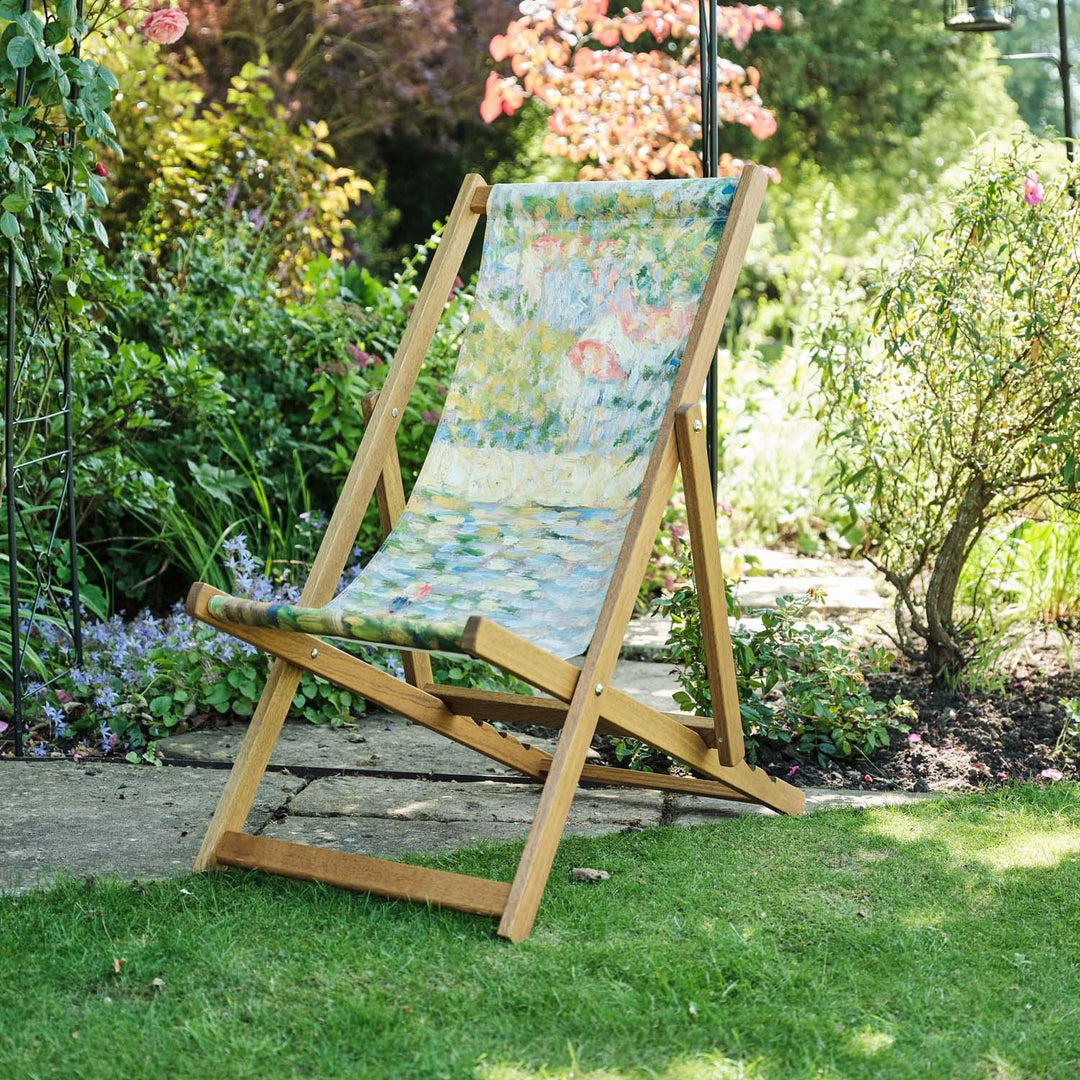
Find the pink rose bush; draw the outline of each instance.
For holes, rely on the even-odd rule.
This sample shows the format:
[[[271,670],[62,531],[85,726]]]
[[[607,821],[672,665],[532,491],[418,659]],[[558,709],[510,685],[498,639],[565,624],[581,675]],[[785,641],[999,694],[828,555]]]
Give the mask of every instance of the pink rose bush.
[[[1038,177],[1034,170],[1029,170],[1026,175],[1023,191],[1023,197],[1025,202],[1031,206],[1037,206],[1043,202],[1045,195],[1044,186],[1039,182]]]
[[[140,31],[146,40],[156,44],[172,44],[179,40],[187,30],[189,22],[187,15],[178,9],[166,7],[150,12],[139,26]]]

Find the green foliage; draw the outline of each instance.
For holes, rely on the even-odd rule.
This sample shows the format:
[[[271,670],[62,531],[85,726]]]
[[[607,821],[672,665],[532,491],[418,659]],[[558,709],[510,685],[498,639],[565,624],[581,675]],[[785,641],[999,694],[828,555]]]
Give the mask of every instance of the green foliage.
[[[6,493],[0,476],[0,496],[8,494],[19,504],[23,534],[19,543],[45,546],[51,524],[44,524],[38,508],[55,504],[59,479],[47,455],[61,443],[64,403],[60,399],[64,359],[64,332],[70,329],[76,365],[82,343],[91,349],[96,341],[82,299],[96,245],[108,242],[99,214],[109,197],[102,177],[94,172],[103,146],[117,149],[109,113],[116,82],[109,70],[75,54],[87,27],[66,0],[53,7],[34,5],[24,12],[16,0],[1,0],[0,13],[0,172],[4,182],[0,203],[0,292],[14,295],[13,320],[7,330],[14,342],[17,377],[12,412],[23,420],[13,438],[14,464],[41,461],[40,466],[23,470],[17,493]]]
[[[448,656],[434,654],[430,656],[434,681],[439,684],[531,696],[535,693],[530,685],[503,671],[485,662],[462,656]]]
[[[80,399],[79,430],[85,432],[82,536],[92,548],[111,546],[115,592],[138,604],[149,596],[167,604],[195,576],[221,583],[220,541],[227,533],[246,532],[259,557],[283,570],[292,561],[310,559],[310,543],[300,535],[302,513],[333,505],[337,484],[309,427],[311,373],[322,362],[337,361],[354,331],[346,306],[316,298],[302,308],[293,307],[272,270],[270,233],[253,231],[240,213],[214,200],[201,208],[197,229],[174,238],[168,253],[160,253],[155,240],[157,201],[152,200],[140,224],[127,235],[115,263],[95,274],[96,310],[111,346],[92,358],[83,377],[87,393]],[[115,383],[108,353],[126,360]],[[162,568],[171,579],[153,579]]]
[[[897,640],[907,655],[927,660],[935,671],[956,672],[975,655],[974,617],[953,612],[959,576],[973,545],[992,521],[1006,519],[1047,497],[1075,502],[1080,481],[1080,384],[1080,280],[1076,273],[1080,215],[1069,193],[1070,177],[1045,178],[1045,192],[1036,180],[1037,152],[1023,143],[1004,155],[978,153],[940,226],[881,275],[872,300],[857,319],[836,311],[824,313],[811,354],[821,374],[820,412],[835,465],[835,486],[867,524],[866,552],[897,590]]]
[[[738,62],[757,65],[767,80],[769,103],[777,118],[778,129],[763,147],[737,128],[725,128],[722,148],[736,155],[764,160],[780,169],[785,179],[778,196],[823,179],[842,184],[863,210],[862,226],[872,225],[876,215],[889,209],[901,191],[922,192],[927,182],[961,155],[971,132],[1008,131],[1017,113],[1004,88],[1004,70],[997,69],[993,35],[957,34],[944,30],[940,3],[916,4],[879,0],[844,0],[841,12],[835,0],[798,0],[783,6],[784,25],[780,33],[754,35]]]
[[[1071,665],[1073,641],[1080,622],[1080,520],[1075,513],[1070,514],[1050,504],[1034,516],[992,524],[974,544],[961,573],[957,593],[960,609],[971,612],[976,638],[975,657],[964,673],[966,684],[989,685],[1002,677],[994,672],[997,660],[1029,635],[1034,626],[1059,635],[1063,659]]]
[[[265,64],[248,63],[231,79],[222,101],[209,99],[197,85],[201,73],[197,64],[183,54],[165,61],[126,27],[117,26],[98,49],[118,70],[122,95],[117,121],[120,137],[132,153],[117,173],[125,219],[130,221],[151,208],[152,228],[144,215],[141,242],[146,251],[167,260],[179,239],[206,227],[205,203],[225,204],[261,241],[264,262],[287,289],[297,290],[305,268],[321,252],[341,260],[349,247],[350,213],[373,188],[352,169],[336,165],[329,126],[323,121],[294,122],[274,97]]]
[[[762,630],[737,625],[731,630],[741,714],[749,758],[754,761],[759,745],[791,746],[827,765],[829,760],[868,754],[888,745],[890,730],[907,732],[905,721],[917,716],[909,703],[898,696],[884,703],[873,698],[867,687],[864,671],[886,672],[892,660],[880,646],[856,651],[845,627],[808,622],[806,615],[822,599],[811,592],[802,597],[778,596],[775,609],[744,613],[760,617]],[[675,698],[681,708],[705,716],[713,716],[697,595],[690,565],[684,566],[686,583],[656,604],[657,611],[670,617],[672,625],[667,644],[682,690]],[[729,615],[739,620],[744,614],[733,591],[724,584]]]
[[[419,291],[419,280],[439,234],[420,247],[388,285],[353,264],[345,266],[324,254],[314,256],[293,288],[281,282],[273,258],[284,242],[275,236],[272,222],[257,230],[226,198],[208,199],[185,230],[160,247],[160,193],[123,240],[114,262],[94,265],[92,311],[101,327],[101,339],[87,337],[77,383],[75,427],[80,453],[79,513],[81,542],[102,563],[117,606],[168,605],[195,577],[226,588],[222,541],[243,532],[266,572],[279,582],[302,580],[321,536],[321,526],[363,435],[361,397],[381,386]],[[410,486],[431,442],[471,305],[472,291],[460,286],[452,295],[399,431],[398,442],[406,483]],[[371,553],[381,539],[374,506],[360,531],[360,546]]]
[[[310,386],[311,402],[310,423],[314,438],[324,447],[332,475],[344,477],[363,435],[362,398],[381,387],[417,299],[421,274],[442,233],[437,223],[435,234],[406,260],[391,282],[384,284],[353,263],[345,269],[325,260],[313,266],[307,282],[321,279],[317,290],[331,301],[350,305],[356,342],[340,360],[318,366]],[[407,495],[427,454],[454,369],[472,305],[473,291],[459,282],[448,298],[424,365],[400,422],[397,448]],[[377,519],[370,513],[361,532],[360,546],[368,551],[377,545]]]
[[[1061,699],[1059,703],[1064,710],[1065,716],[1063,725],[1051,755],[1053,757],[1068,756],[1080,758],[1080,699]]]
[[[1006,87],[1018,105],[1020,114],[1033,132],[1039,134],[1060,135],[1063,128],[1063,105],[1060,79],[1050,61],[1030,59],[1008,62],[1006,69]],[[1015,54],[1038,52],[1055,54],[1059,53],[1059,34],[1057,5],[1046,0],[1014,0],[1015,13],[1013,29],[1000,38],[1002,53]],[[1070,54],[1073,59],[1080,54],[1080,30],[1076,10],[1066,5],[1067,28]]]
[[[76,55],[75,46],[87,32],[85,21],[76,18],[73,3],[63,0],[53,8],[44,5],[24,11],[20,0],[2,0],[0,17],[6,24],[0,37],[0,158],[7,193],[1,201],[0,230],[12,244],[17,284],[48,276],[71,310],[78,311],[79,255],[97,242],[108,243],[98,212],[108,201],[108,193],[93,169],[103,146],[119,152],[109,111],[118,82],[108,69]],[[65,251],[74,254],[76,266],[69,270],[64,263]]]

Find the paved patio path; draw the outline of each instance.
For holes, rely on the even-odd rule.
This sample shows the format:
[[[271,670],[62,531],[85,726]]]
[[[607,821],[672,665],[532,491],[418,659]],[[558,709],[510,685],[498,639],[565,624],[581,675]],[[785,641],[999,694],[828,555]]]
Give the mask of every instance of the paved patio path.
[[[279,839],[322,844],[351,852],[388,856],[412,852],[441,852],[483,840],[520,840],[527,833],[540,790],[491,760],[388,713],[370,713],[358,717],[355,726],[335,729],[296,722],[286,724],[246,829]],[[240,725],[177,735],[158,743],[170,764],[158,769],[110,762],[0,761],[0,819],[4,824],[5,841],[0,863],[0,890],[26,888],[63,874],[149,879],[183,874],[190,867],[245,730]],[[566,833],[589,836],[667,825],[692,825],[718,821],[742,813],[770,813],[740,804],[629,789],[585,787],[574,802]],[[778,593],[799,592],[826,579],[843,582],[838,611],[871,610],[869,598],[887,604],[866,574],[835,574],[835,563],[769,555],[767,576],[753,579],[756,603],[766,604]],[[636,620],[626,641],[625,658],[619,662],[614,684],[656,708],[671,710],[676,683],[667,665],[656,660],[667,631],[661,620]],[[904,802],[921,797],[901,792],[875,793],[809,789],[808,808]],[[549,750],[554,741],[546,736],[526,741]]]

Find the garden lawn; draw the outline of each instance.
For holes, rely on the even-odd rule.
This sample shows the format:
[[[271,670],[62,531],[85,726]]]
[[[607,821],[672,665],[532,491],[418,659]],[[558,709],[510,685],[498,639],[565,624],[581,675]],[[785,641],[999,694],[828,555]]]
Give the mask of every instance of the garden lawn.
[[[968,1077],[1075,1076],[1080,1068],[1080,785],[1059,783],[866,811],[834,810],[799,819],[748,817],[699,828],[667,828],[563,844],[532,938],[517,947],[498,940],[489,921],[253,874],[232,872],[138,885],[74,881],[0,901],[0,1075],[7,1077],[474,1077],[503,1080],[543,1077]],[[464,873],[510,877],[520,845],[491,845],[426,861]],[[587,885],[569,881],[570,866],[610,870],[610,882]]]

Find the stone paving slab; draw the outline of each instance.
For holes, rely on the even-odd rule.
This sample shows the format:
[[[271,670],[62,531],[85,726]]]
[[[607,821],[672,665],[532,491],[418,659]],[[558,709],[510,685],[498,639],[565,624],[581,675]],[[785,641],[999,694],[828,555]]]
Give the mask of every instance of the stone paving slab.
[[[828,616],[854,612],[877,611],[890,607],[888,599],[879,593],[875,581],[865,576],[841,576],[822,574],[816,575],[773,577],[747,577],[739,582],[737,593],[739,603],[746,609],[775,607],[776,596],[790,594],[799,598],[811,588],[825,592],[826,599],[819,613]]]
[[[225,782],[224,769],[76,764],[63,762],[0,762],[0,818],[6,828],[0,865],[0,892],[46,883],[59,874],[141,879],[174,877],[188,872]],[[485,839],[497,841],[521,839],[527,833],[540,793],[536,785],[486,781],[466,784],[367,777],[329,777],[310,781],[274,772],[264,779],[246,829],[271,837],[390,857],[409,852],[444,852]],[[567,835],[598,836],[670,823],[685,825],[716,823],[739,813],[769,813],[756,808],[687,796],[665,802],[660,793],[639,790],[587,788],[579,790],[572,806]],[[808,809],[899,804],[935,796],[898,792],[862,792],[808,789]]]
[[[664,651],[671,624],[669,618],[653,615],[632,619],[629,625],[622,648],[622,656],[628,660],[654,660]]]
[[[367,777],[333,777],[317,780],[303,789],[289,804],[289,816],[330,817],[363,817],[432,822],[474,821],[529,824],[535,815],[541,788],[538,784],[488,782],[462,783],[387,779]],[[659,791],[591,788],[578,791],[571,808],[571,824],[583,826],[601,825],[614,832],[613,826],[642,826],[660,824],[663,799]]]
[[[286,724],[271,757],[271,764],[289,767],[304,766],[339,768],[365,768],[400,772],[475,775],[514,775],[518,773],[435,732],[388,713],[374,712],[358,716],[355,726],[336,728],[293,720]],[[224,728],[197,730],[159,740],[158,747],[167,758],[219,762],[234,761],[247,725],[235,725]],[[679,687],[668,665],[639,661],[619,660],[613,684],[634,697],[662,711],[676,710],[673,694]],[[555,737],[523,737],[524,742],[539,749],[554,752]]]
[[[745,576],[801,576],[835,572],[837,560],[829,558],[803,555],[792,551],[758,547],[740,547],[736,553],[746,559]],[[859,572],[864,571],[866,564],[847,560],[845,565]]]
[[[861,808],[907,804],[937,797],[938,793],[921,793],[902,791],[870,791],[818,788],[804,788],[807,813],[838,807]],[[721,801],[699,796],[679,795],[669,807],[667,819],[671,824],[689,826],[715,823],[724,819],[748,814],[778,816],[774,811],[754,804]]]
[[[654,663],[662,662],[666,651],[666,644],[671,625],[670,619],[656,615],[640,617],[631,621],[622,648],[621,655],[625,661],[646,661]],[[730,629],[742,628],[754,632],[764,628],[761,618],[754,618],[729,619]],[[777,595],[782,595],[784,590],[778,588]]]
[[[336,728],[294,720],[286,724],[271,756],[271,764],[291,767],[365,768],[401,772],[477,775],[518,775],[515,771],[437,733],[398,716],[381,712],[372,712],[357,717],[355,726]],[[198,730],[160,740],[157,747],[169,758],[219,762],[233,762],[246,730],[246,725],[234,725],[216,730]],[[528,738],[522,740],[539,749],[553,751],[555,743],[552,738]]]
[[[270,823],[262,833],[269,838],[330,848],[347,853],[385,858],[397,858],[406,854],[450,852],[485,841],[521,841],[527,833],[529,825],[518,823],[485,822],[481,823],[459,821],[435,823],[424,821],[393,821],[376,818],[332,818],[289,817]]]
[[[270,822],[262,833],[271,838],[326,845],[355,853],[389,856],[418,851],[444,852],[481,840],[524,839],[535,814],[541,788],[537,785],[482,782],[464,784],[424,781],[400,781],[363,777],[338,777],[313,781],[290,803],[288,816]],[[660,792],[588,789],[578,791],[571,808],[565,835],[592,837],[660,825],[664,800]]]
[[[32,886],[62,874],[148,879],[174,876],[189,871],[226,779],[225,771],[189,768],[4,761],[0,763],[0,819],[3,823],[3,848],[0,857],[0,891]],[[249,822],[249,829],[262,828],[276,809],[305,784],[301,779],[274,773],[263,778]]]

